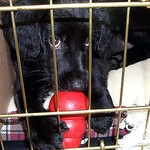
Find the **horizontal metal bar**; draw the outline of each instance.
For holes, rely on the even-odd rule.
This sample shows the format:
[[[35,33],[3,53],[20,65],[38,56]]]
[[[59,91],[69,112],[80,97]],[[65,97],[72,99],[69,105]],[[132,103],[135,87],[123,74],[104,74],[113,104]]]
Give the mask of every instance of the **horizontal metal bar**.
[[[27,6],[29,5],[23,6],[2,6],[0,7],[0,11],[10,11],[27,10],[37,10],[54,9],[61,9],[78,8],[96,8],[117,7],[145,7],[150,6],[150,2],[106,2],[108,3],[104,2],[106,3],[81,3],[65,4],[57,4],[47,5],[49,4],[45,5],[31,5]]]
[[[90,147],[76,148],[68,148],[65,150],[100,150],[100,147],[96,146],[94,147]],[[105,146],[105,149],[113,149],[121,147],[118,145],[111,145],[109,146]]]
[[[143,106],[141,107],[134,107],[118,108],[102,109],[87,110],[71,111],[65,111],[61,112],[63,111],[57,112],[45,112],[29,113],[13,114],[1,114],[0,117],[1,118],[19,117],[30,117],[43,116],[47,116],[62,115],[72,115],[87,114],[92,114],[101,113],[112,112],[127,111],[131,111],[146,110],[150,109],[150,106]]]
[[[96,147],[98,146],[94,147],[90,147],[80,148],[75,149],[77,148],[71,148],[65,150],[100,150],[100,147]],[[121,146],[119,145],[108,145],[110,146],[105,146],[105,149],[107,150],[112,149],[121,148]],[[144,143],[143,144],[139,144],[132,146],[134,147],[139,147],[148,145]]]

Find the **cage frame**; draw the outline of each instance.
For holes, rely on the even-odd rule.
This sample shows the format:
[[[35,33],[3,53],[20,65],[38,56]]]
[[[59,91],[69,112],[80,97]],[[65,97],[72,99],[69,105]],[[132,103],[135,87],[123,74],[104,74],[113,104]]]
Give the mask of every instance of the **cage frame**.
[[[100,141],[100,146],[98,147],[90,147],[90,140],[89,140],[88,144],[88,147],[82,148],[76,148],[66,149],[68,150],[72,150],[76,149],[81,150],[87,149],[85,150],[97,150],[101,149],[102,150],[114,148],[119,148],[118,140],[119,136],[119,124],[120,120],[121,112],[126,111],[130,111],[147,110],[147,118],[144,131],[145,130],[144,134],[146,134],[146,130],[149,118],[150,112],[150,106],[127,107],[126,108],[122,107],[122,99],[123,93],[124,77],[125,71],[126,57],[127,49],[128,35],[129,31],[128,30],[129,24],[130,8],[133,7],[150,7],[150,2],[144,0],[142,1],[136,2],[132,2],[128,0],[128,2],[110,2],[92,3],[92,0],[89,0],[89,3],[66,4],[52,4],[52,0],[50,0],[50,4],[43,5],[21,6],[13,6],[12,0],[9,0],[10,6],[2,6],[0,7],[0,11],[4,12],[7,11],[11,11],[11,15],[12,19],[14,36],[16,48],[19,67],[20,73],[20,78],[24,100],[25,109],[25,113],[19,114],[0,114],[0,118],[20,117],[19,118],[25,117],[28,125],[28,131],[30,131],[29,122],[28,117],[45,116],[50,116],[57,115],[60,119],[60,115],[77,114],[89,114],[88,117],[90,121],[90,115],[94,113],[113,112],[119,112],[118,117],[118,123],[117,132],[116,143],[115,145],[105,146],[105,145],[104,141]],[[91,37],[92,33],[92,9],[97,8],[111,8],[114,7],[126,7],[127,9],[127,18],[126,27],[125,40],[124,55],[122,71],[121,87],[120,94],[120,103],[118,108],[104,109],[91,110],[90,105],[88,110],[63,112],[57,110],[57,112],[46,112],[32,113],[28,113],[27,108],[25,92],[24,87],[24,83],[22,73],[19,51],[17,36],[16,31],[16,27],[14,17],[14,11],[31,10],[50,10],[51,20],[51,25],[54,26],[53,11],[54,10],[58,9],[62,9],[73,8],[71,9],[80,8],[88,8],[89,10],[89,37]],[[92,64],[90,63],[89,66],[89,87],[91,86],[91,68]],[[3,150],[5,150],[3,142],[1,135],[0,136],[0,141],[2,149]],[[92,39],[90,38],[90,42],[89,51],[91,51],[92,47]],[[57,64],[54,64],[55,72],[56,75],[57,73]],[[55,55],[56,57],[55,50],[55,46],[53,46],[54,50],[53,48],[54,53],[53,54],[55,59],[53,60],[56,60]],[[89,89],[89,91],[88,95],[90,101],[91,97],[91,90]],[[58,96],[58,87],[56,81],[56,92]],[[89,61],[91,62],[92,57],[90,53],[89,57]],[[53,35],[55,34],[54,30],[52,30],[52,37],[56,37]],[[89,138],[90,139],[90,131],[88,131],[88,140]],[[52,38],[52,42],[54,45],[54,38]],[[57,81],[57,75],[54,80]],[[144,145],[141,145],[142,150]],[[31,148],[32,150],[32,145]]]

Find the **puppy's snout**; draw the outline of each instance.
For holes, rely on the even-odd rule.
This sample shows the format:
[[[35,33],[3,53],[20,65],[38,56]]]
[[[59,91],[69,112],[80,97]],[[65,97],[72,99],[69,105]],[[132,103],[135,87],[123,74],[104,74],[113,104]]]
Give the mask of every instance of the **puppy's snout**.
[[[74,79],[71,84],[71,89],[75,91],[80,91],[84,90],[86,86],[85,82],[79,79]]]
[[[85,71],[83,72],[79,71],[81,72],[75,71],[74,70],[70,72],[65,72],[63,75],[62,73],[60,77],[59,75],[59,81],[58,79],[59,83],[58,83],[59,85],[59,90],[72,91],[84,91],[87,87],[88,83],[88,79],[87,72]]]

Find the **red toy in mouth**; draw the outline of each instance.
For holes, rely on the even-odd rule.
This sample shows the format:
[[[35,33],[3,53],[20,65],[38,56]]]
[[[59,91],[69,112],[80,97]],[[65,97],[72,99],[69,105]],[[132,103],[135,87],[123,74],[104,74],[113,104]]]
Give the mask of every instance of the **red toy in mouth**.
[[[62,144],[64,148],[77,148],[79,147],[83,136],[86,130],[86,120],[87,114],[75,114],[71,115],[64,115],[60,116],[60,119],[64,121],[69,129],[68,131],[64,133],[64,137],[63,144]],[[70,111],[83,110],[87,110],[88,108],[88,99],[86,95],[83,94],[85,93],[79,92],[58,92],[58,106],[60,111]],[[50,102],[49,106],[49,110],[52,112],[57,111],[56,95],[54,94]]]

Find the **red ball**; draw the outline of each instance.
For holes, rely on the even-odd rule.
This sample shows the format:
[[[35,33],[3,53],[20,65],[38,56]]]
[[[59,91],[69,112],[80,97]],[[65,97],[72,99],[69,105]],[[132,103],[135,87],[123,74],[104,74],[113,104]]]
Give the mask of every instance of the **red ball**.
[[[86,121],[84,119],[78,120],[67,120],[63,118],[60,119],[62,120],[66,123],[68,128],[69,128],[68,132],[65,132],[64,134],[64,138],[75,138],[79,137],[82,138],[86,130]]]
[[[59,110],[62,111],[66,111],[81,110],[87,110],[88,108],[88,99],[86,95],[83,94],[85,93],[79,92],[58,92]],[[56,95],[53,95],[53,96],[50,102],[49,106],[49,110],[52,112],[57,110],[56,99]],[[88,115],[72,115],[70,116],[75,118],[73,119],[77,119],[74,117],[82,117],[84,118]],[[64,117],[69,117],[67,116],[61,116]]]
[[[80,137],[78,138],[64,138],[62,145],[64,148],[78,148],[80,146],[82,138]]]
[[[63,146],[65,148],[77,148],[79,147],[83,136],[86,130],[86,123],[85,119],[87,116],[87,114],[76,114],[72,115],[64,115],[60,116],[60,119],[64,121],[69,129],[68,131],[64,133]],[[88,98],[81,92],[58,92],[59,110],[62,111],[68,111],[83,110],[87,110],[88,108]],[[57,95],[54,95],[51,100],[49,105],[49,109],[51,112],[56,111],[57,111],[56,96]]]

